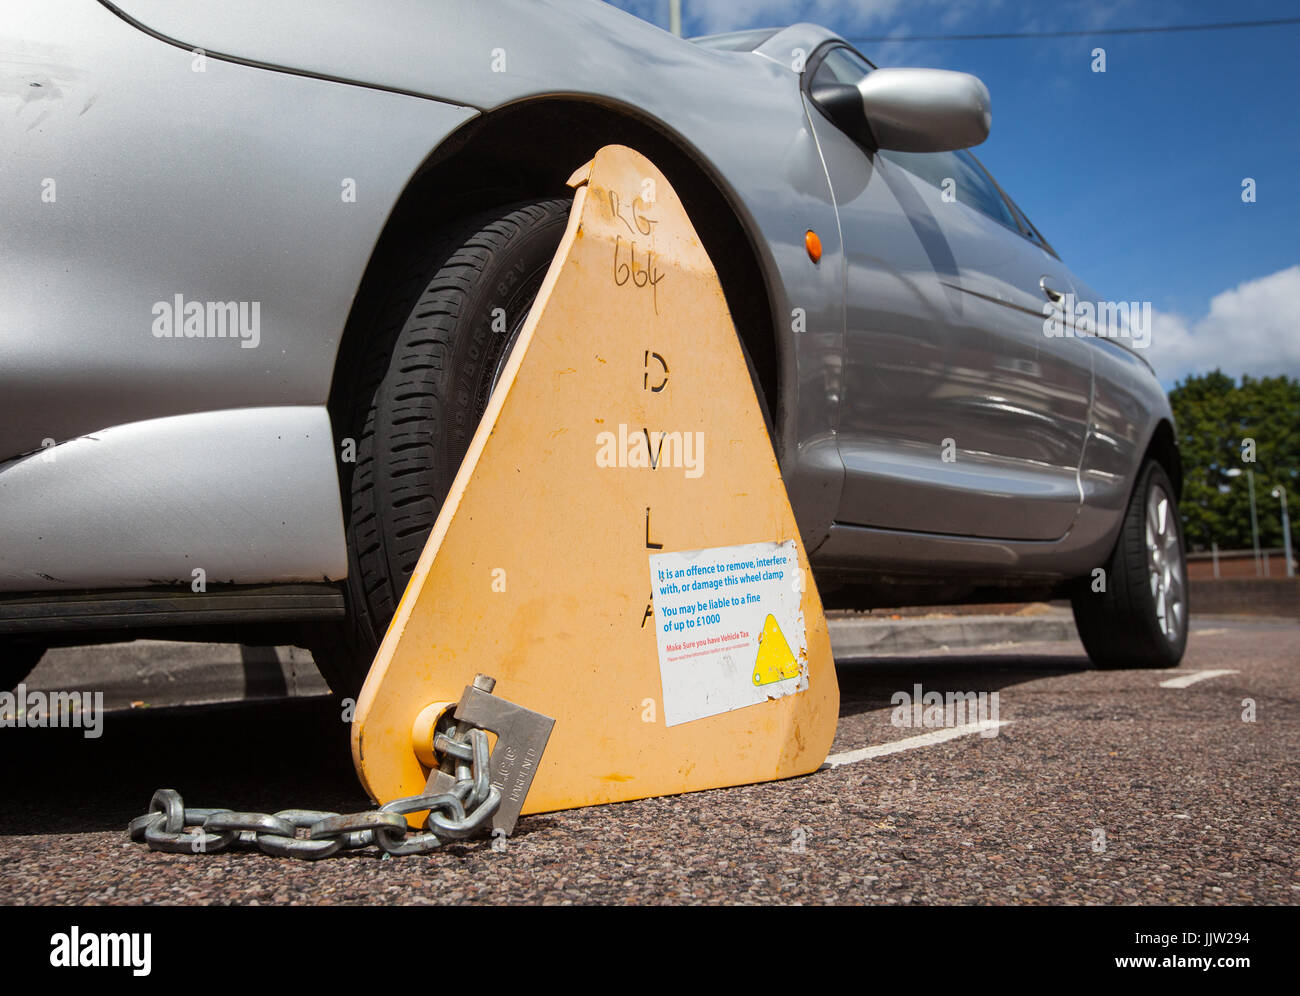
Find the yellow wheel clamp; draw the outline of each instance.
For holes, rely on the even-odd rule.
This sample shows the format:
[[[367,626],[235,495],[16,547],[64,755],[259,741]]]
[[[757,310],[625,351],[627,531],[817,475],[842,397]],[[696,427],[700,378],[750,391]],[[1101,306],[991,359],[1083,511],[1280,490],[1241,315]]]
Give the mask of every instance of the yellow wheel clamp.
[[[503,791],[503,811],[534,813],[777,779],[812,772],[826,759],[836,726],[839,695],[823,611],[719,280],[674,190],[652,163],[630,148],[608,145],[569,179],[576,192],[567,230],[370,671],[356,708],[351,744],[357,773],[375,801],[419,794],[439,779],[431,741],[461,699],[461,720],[499,731],[513,701],[540,735],[493,750],[493,780]]]

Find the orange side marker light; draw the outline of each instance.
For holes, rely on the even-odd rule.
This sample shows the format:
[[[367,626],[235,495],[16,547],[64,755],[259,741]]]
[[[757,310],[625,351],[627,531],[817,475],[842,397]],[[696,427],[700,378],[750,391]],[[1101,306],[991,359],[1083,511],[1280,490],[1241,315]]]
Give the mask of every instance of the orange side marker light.
[[[810,229],[805,232],[805,244],[807,252],[810,258],[814,263],[818,263],[822,255],[822,247],[820,239],[816,232]]]

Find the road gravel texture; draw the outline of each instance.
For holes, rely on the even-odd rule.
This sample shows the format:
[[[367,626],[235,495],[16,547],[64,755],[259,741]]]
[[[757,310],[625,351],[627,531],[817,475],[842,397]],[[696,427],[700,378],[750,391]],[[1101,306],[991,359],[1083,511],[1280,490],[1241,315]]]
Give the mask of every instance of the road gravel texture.
[[[310,864],[245,852],[194,856],[158,854],[128,842],[123,829],[159,786],[177,787],[190,805],[271,811],[292,806],[347,811],[369,807],[351,772],[346,726],[332,700],[321,697],[110,712],[102,739],[86,740],[78,730],[0,729],[5,806],[0,816],[0,902],[11,904],[585,904],[734,903],[1300,904],[1300,628],[1295,623],[1199,619],[1179,672],[1092,670],[1076,641],[838,661],[842,711],[833,753],[903,740],[930,731],[894,725],[891,697],[902,690],[998,692],[1002,726],[993,737],[970,735],[830,769],[789,781],[527,817],[501,850],[484,840],[449,845],[429,856],[380,860],[373,849]],[[1160,687],[1172,674],[1219,668],[1238,671],[1174,689]]]

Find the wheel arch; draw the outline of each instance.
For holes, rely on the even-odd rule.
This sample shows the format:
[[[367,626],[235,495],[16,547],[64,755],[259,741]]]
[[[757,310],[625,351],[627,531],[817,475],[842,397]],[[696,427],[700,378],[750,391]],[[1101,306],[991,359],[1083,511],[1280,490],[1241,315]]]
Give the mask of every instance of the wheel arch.
[[[1183,473],[1180,452],[1174,427],[1169,419],[1161,418],[1156,425],[1146,449],[1141,466],[1148,459],[1154,459],[1163,467],[1175,489],[1175,499],[1180,501],[1183,488]]]
[[[776,441],[784,439],[783,423],[793,412],[791,355],[779,348],[772,288],[764,273],[758,241],[743,220],[734,194],[684,138],[634,108],[582,98],[557,96],[531,99],[503,106],[468,122],[438,145],[414,174],[394,206],[373,251],[355,297],[336,356],[328,406],[337,429],[350,367],[365,342],[366,316],[379,304],[396,261],[416,245],[427,245],[434,232],[455,227],[457,222],[492,207],[531,197],[569,195],[566,179],[604,144],[625,144],[647,156],[660,168],[678,193],[717,271],[733,320],[752,360],[761,389],[776,423]]]

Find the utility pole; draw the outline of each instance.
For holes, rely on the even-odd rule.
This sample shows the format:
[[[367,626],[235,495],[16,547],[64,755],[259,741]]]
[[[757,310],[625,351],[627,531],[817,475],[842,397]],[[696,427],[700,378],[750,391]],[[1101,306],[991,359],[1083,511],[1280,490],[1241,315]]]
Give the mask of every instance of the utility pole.
[[[1247,470],[1251,514],[1252,536],[1256,574],[1257,578],[1261,573],[1261,558],[1257,517],[1255,493],[1253,482],[1253,470]]]
[[[681,37],[682,33],[681,16],[681,0],[669,0],[670,18],[670,31],[674,36]]]
[[[1253,549],[1256,577],[1261,575],[1261,561],[1256,504],[1252,470],[1248,469],[1244,472],[1248,478]],[[1235,479],[1242,474],[1241,468],[1226,468],[1222,472],[1224,476]]]
[[[1292,545],[1286,491],[1285,486],[1279,485],[1272,490],[1271,495],[1280,499],[1282,527],[1284,540],[1284,552],[1286,564],[1286,577],[1294,577],[1294,569],[1292,557]]]

